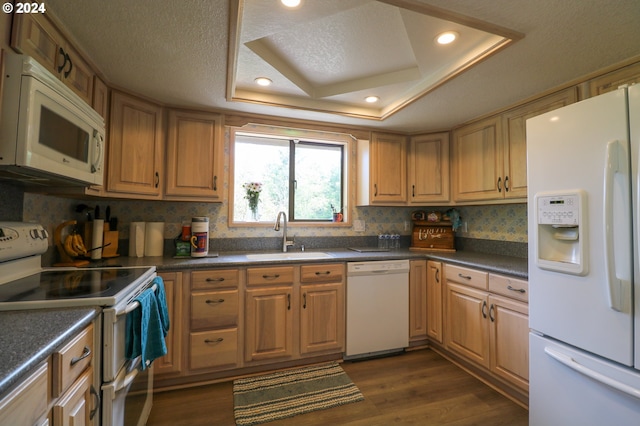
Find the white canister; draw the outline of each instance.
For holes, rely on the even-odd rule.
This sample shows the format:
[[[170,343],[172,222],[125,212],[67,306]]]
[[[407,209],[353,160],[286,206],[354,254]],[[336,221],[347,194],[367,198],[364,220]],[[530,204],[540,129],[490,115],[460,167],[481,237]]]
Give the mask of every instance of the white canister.
[[[144,257],[145,235],[145,222],[130,222],[129,245],[129,257]]]
[[[147,222],[145,225],[145,232],[144,255],[147,256],[163,256],[164,238],[164,222]]]
[[[207,256],[209,249],[209,217],[193,217],[191,224],[191,257],[202,257]]]

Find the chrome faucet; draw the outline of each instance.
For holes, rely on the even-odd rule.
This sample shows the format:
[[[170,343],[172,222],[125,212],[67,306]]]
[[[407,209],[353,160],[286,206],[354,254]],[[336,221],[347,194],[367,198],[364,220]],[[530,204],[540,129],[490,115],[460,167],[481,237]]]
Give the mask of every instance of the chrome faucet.
[[[295,242],[295,237],[292,241],[287,239],[287,217],[285,211],[280,211],[277,216],[274,228],[275,232],[280,230],[280,220],[283,216],[283,240],[282,251],[286,253],[289,246],[293,246]]]

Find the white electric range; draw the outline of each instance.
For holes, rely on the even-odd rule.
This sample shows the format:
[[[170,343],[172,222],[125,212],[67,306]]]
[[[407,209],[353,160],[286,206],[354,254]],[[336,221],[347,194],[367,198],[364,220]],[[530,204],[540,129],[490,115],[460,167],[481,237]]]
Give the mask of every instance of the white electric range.
[[[96,375],[95,384],[101,391],[100,415],[90,420],[95,425],[110,425],[123,424],[144,425],[151,409],[153,380],[153,367],[141,370],[139,357],[131,361],[125,357],[126,325],[127,314],[138,307],[135,297],[153,285],[153,281],[157,275],[154,267],[47,268],[41,266],[41,257],[48,249],[48,232],[39,224],[16,222],[0,222],[0,311],[91,306],[101,309],[101,313],[96,319],[96,347],[102,350],[94,356]]]

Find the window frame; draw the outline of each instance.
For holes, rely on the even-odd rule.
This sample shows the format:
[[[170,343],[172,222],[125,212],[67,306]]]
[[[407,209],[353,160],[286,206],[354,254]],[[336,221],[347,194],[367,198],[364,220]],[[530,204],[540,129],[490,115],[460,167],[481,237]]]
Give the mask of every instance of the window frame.
[[[290,141],[294,140],[307,143],[323,145],[342,145],[342,165],[341,170],[342,206],[343,218],[342,222],[334,222],[327,220],[297,220],[289,215],[293,201],[292,197],[293,185],[290,173],[289,180],[289,206],[287,206],[287,216],[289,224],[294,227],[307,226],[326,226],[330,227],[351,226],[351,217],[349,213],[351,202],[355,195],[355,183],[351,181],[351,177],[354,172],[353,157],[356,157],[352,151],[355,147],[355,138],[348,134],[281,127],[250,124],[242,127],[231,128],[229,134],[229,182],[228,205],[228,226],[233,227],[259,227],[274,226],[272,221],[253,222],[234,219],[235,173],[235,141],[237,135],[254,137],[273,138]],[[290,161],[290,171],[293,166]]]

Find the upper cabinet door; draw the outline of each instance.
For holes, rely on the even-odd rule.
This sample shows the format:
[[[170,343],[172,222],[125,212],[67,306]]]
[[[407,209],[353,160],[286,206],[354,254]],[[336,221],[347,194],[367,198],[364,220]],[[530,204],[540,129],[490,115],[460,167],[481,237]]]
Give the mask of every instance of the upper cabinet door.
[[[453,168],[452,181],[453,185],[454,201],[476,201],[503,198],[502,194],[504,187],[502,172],[502,137],[500,116],[494,116],[457,129],[453,135],[453,150],[452,154]]]
[[[107,188],[110,192],[124,193],[145,198],[162,198],[162,184],[164,179],[162,167],[163,157],[162,108],[157,105],[129,95],[114,91],[112,93],[111,118],[109,136]]]
[[[370,187],[371,201],[373,204],[386,203],[405,203],[407,200],[406,167],[407,161],[406,138],[400,135],[391,134],[373,133],[371,141],[370,166]]]
[[[577,88],[572,87],[508,111],[503,114],[503,139],[504,143],[503,147],[504,187],[503,193],[505,198],[527,198],[527,192],[526,120],[536,116],[568,105],[577,101]]]
[[[19,52],[31,56],[62,81],[87,103],[92,105],[94,72],[80,54],[65,38],[56,28],[54,24],[50,21],[46,14],[15,14],[12,29],[12,47]]]
[[[201,199],[222,200],[223,141],[221,115],[171,110],[169,114],[169,120],[167,146],[167,179],[165,193],[168,197],[164,198],[179,199],[183,197],[197,197]]]
[[[438,202],[448,202],[450,198],[449,171],[449,132],[415,136],[410,139],[409,160],[408,202],[415,204]]]

